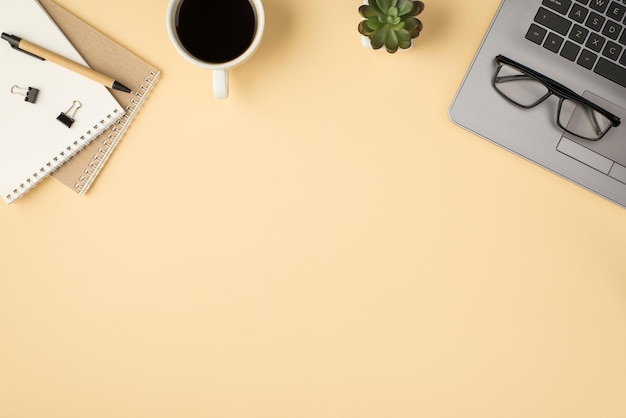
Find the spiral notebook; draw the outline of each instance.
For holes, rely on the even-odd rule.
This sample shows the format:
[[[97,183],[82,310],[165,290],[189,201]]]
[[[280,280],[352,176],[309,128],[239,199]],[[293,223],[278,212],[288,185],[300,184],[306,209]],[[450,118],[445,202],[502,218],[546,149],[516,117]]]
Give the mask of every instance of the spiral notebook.
[[[124,108],[126,112],[124,116],[116,122],[63,166],[52,174],[53,177],[79,194],[85,194],[91,186],[123,136],[159,78],[161,72],[149,63],[142,59],[51,0],[38,0],[91,67],[114,78],[130,88],[134,93],[129,94],[112,90],[111,93]]]
[[[11,203],[26,193],[69,159],[126,113],[106,87],[51,62],[39,60],[12,48],[3,40],[0,46],[0,193],[5,203]],[[80,55],[42,7],[36,0],[0,0],[0,27],[4,32],[21,37],[79,63],[86,64]],[[39,93],[33,104],[19,93],[25,91],[30,87],[38,89]],[[75,120],[70,128],[56,119],[63,113]]]

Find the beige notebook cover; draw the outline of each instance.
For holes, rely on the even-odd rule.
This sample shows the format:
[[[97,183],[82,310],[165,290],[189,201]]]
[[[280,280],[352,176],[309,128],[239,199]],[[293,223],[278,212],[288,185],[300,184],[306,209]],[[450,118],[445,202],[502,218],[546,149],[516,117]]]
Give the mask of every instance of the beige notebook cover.
[[[90,67],[114,78],[130,88],[134,93],[125,93],[114,90],[109,91],[126,111],[126,115],[99,136],[79,153],[52,174],[52,176],[78,193],[85,194],[121,139],[157,81],[160,75],[160,71],[122,46],[63,8],[51,0],[38,0],[41,4],[83,57]]]

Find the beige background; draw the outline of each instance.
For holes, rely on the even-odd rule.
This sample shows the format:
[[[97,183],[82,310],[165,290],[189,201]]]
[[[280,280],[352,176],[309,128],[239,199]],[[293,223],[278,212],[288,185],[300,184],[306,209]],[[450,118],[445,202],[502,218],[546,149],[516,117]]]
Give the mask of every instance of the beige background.
[[[226,102],[212,99],[210,74],[185,62],[170,45],[165,27],[166,0],[58,0],[63,5],[161,69],[163,77],[87,196],[81,197],[51,178],[13,205],[0,205],[0,418],[272,417],[324,418],[415,417],[626,417],[626,211],[451,124],[447,110],[499,1],[430,0],[422,17],[426,28],[412,51],[391,55],[362,48],[357,30],[359,0],[266,0],[267,32],[258,54],[231,74],[231,96]]]

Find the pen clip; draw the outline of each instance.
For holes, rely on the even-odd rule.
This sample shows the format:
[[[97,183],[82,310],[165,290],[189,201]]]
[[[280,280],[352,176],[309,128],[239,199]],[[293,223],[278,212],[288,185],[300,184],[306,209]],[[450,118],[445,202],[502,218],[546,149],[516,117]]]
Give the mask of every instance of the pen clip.
[[[19,45],[22,39],[19,37],[2,32],[1,37],[3,39],[9,42],[9,43],[12,48],[31,56],[43,61],[45,59],[30,52],[24,50],[19,47]]]

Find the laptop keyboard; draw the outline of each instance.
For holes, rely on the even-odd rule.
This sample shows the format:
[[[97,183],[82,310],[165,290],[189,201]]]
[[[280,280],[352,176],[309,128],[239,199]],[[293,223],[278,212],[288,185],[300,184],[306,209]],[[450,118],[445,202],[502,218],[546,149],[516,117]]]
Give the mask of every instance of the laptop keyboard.
[[[602,76],[626,88],[626,3],[622,0],[543,0],[542,5],[539,9],[526,35],[527,39],[562,57]]]

